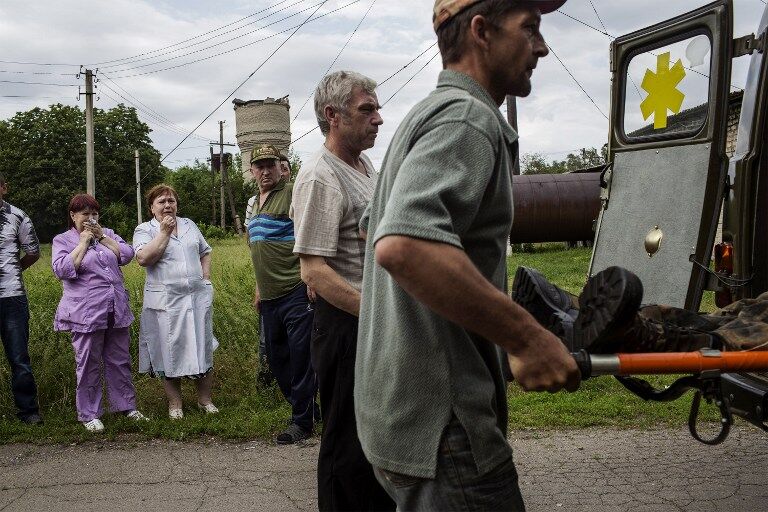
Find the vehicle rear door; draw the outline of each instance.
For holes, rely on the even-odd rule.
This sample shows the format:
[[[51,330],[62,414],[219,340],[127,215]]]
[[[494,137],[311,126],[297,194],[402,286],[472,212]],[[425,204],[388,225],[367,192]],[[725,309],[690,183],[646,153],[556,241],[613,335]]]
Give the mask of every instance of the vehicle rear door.
[[[612,168],[606,172],[601,196],[602,202],[589,275],[613,265],[622,266],[639,275],[644,285],[644,303],[661,303],[695,310],[699,307],[706,274],[695,262],[708,267],[718,221],[727,167],[725,146],[732,49],[732,5],[730,0],[720,0],[696,10],[616,39],[611,46],[612,93],[609,150]]]

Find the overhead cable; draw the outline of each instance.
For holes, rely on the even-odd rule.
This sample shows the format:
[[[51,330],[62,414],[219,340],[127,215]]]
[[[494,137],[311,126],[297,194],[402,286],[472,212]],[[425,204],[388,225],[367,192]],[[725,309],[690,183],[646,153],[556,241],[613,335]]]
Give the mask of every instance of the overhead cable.
[[[349,3],[306,21],[301,24],[293,26],[260,39],[234,48],[211,55],[176,65],[154,70],[126,75],[113,76],[114,79],[119,79],[147,75],[169,70],[204,61],[242,49],[291,31],[300,28],[306,23],[313,22],[360,2],[360,0],[354,0]],[[325,0],[323,4],[327,1]]]
[[[161,163],[179,147],[206,121],[223,105],[252,77],[301,29],[305,24],[309,22],[312,18],[328,0],[324,0],[300,25],[296,27],[294,31],[286,38],[258,65],[256,69],[252,72],[208,114],[201,121],[190,133],[186,136],[168,153],[162,158]]]
[[[575,77],[568,68],[565,64],[559,57],[549,44],[546,44],[549,50],[562,66],[577,85],[581,90],[589,99],[595,107],[606,120],[609,120],[608,116],[603,112],[594,100]]]
[[[351,40],[367,17],[377,0],[373,0],[365,13],[348,38],[331,63],[327,68],[321,77],[325,77],[338,60],[343,52],[349,44]],[[297,119],[310,99],[312,98],[313,91],[310,91],[308,96],[294,117],[293,122]]]
[[[121,102],[108,95],[106,96],[108,97],[117,103],[127,103],[138,112],[140,112],[147,118],[151,119],[155,125],[165,130],[179,135],[183,135],[187,133],[186,129],[171,122],[166,121],[157,115],[150,112],[146,111],[137,105],[114,89],[102,82],[102,86],[107,88],[113,93],[120,97],[124,101]],[[200,136],[195,136],[196,139],[201,140],[208,140]],[[101,88],[100,93],[106,94]]]
[[[258,33],[271,26],[278,24],[282,22],[314,8],[319,2],[311,6],[303,9],[251,31],[236,36],[198,49],[172,56],[168,58],[154,61],[139,65],[132,65],[135,63],[173,54],[178,51],[184,50],[211,40],[215,39],[220,36],[215,36],[200,42],[196,43],[171,51],[159,54],[154,57],[148,57],[142,58],[129,62],[123,62],[99,67],[102,69],[106,69],[123,66],[128,66],[121,69],[113,70],[115,72],[122,72],[130,70],[137,69],[167,62],[215,48],[244,37],[250,35]],[[270,17],[277,13],[273,13],[259,19],[265,19]]]
[[[415,62],[422,56],[435,46],[438,44],[435,42],[428,47],[407,63],[382,81],[378,83],[377,87],[379,87],[392,79],[406,69]],[[298,137],[291,142],[291,144],[294,144],[305,137],[317,130],[320,126],[316,125],[315,126]]]
[[[113,85],[118,88],[135,101],[135,103],[121,95],[120,93],[112,88],[102,81],[102,85],[109,88],[128,102],[140,109],[139,105],[158,118],[162,121],[180,129],[184,133],[186,133],[186,129],[178,125],[166,116],[148,106],[119,84],[111,79],[107,74],[100,72],[100,76],[106,78]],[[194,137],[204,141],[209,139],[195,134]]]
[[[0,83],[11,83],[15,84],[36,85],[54,86],[63,87],[78,87],[78,84],[66,84],[54,83],[36,82],[20,81],[4,80],[0,80]]]
[[[608,37],[612,40],[616,40],[616,37],[606,31],[601,30],[575,17],[561,11],[561,10],[555,11],[565,16],[570,19],[575,21],[599,33]],[[705,78],[710,79],[710,76],[702,72],[686,66],[683,66],[684,68]],[[731,84],[729,84],[731,88],[741,91],[745,88]],[[638,93],[640,94],[634,81],[631,77],[629,77]],[[648,52],[655,56],[659,56],[652,52]],[[760,0],[764,3],[766,1]]]
[[[277,3],[246,16],[235,21],[216,28],[170,45],[163,47],[154,50],[123,58],[104,61],[94,63],[94,66],[134,59],[166,50],[200,38],[228,27],[267,11],[288,1],[289,0],[282,0]],[[301,0],[290,5],[295,5],[305,0]]]
[[[419,74],[438,56],[441,54],[439,50],[420,68],[400,87],[381,105],[384,106],[388,103],[402,90]]]

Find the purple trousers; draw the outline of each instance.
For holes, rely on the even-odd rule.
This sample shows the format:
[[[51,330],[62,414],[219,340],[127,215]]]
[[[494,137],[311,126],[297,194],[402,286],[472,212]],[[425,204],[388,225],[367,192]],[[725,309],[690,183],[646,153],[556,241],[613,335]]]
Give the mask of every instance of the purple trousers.
[[[87,422],[103,415],[101,370],[102,362],[110,413],[136,410],[135,388],[132,380],[129,347],[130,341],[129,328],[113,328],[112,314],[110,314],[108,329],[85,333],[72,332],[72,343],[75,354],[77,387],[76,392],[76,404],[79,422]]]

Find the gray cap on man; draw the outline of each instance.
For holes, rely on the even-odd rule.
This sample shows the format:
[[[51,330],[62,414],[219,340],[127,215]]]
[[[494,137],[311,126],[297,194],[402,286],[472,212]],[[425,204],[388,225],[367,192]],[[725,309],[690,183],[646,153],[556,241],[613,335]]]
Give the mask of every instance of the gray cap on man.
[[[434,29],[436,32],[442,24],[452,17],[469,7],[484,0],[436,0],[435,3],[433,16],[434,24]],[[561,7],[567,0],[509,0],[511,2],[527,4],[531,4],[539,9],[542,14],[551,12]]]

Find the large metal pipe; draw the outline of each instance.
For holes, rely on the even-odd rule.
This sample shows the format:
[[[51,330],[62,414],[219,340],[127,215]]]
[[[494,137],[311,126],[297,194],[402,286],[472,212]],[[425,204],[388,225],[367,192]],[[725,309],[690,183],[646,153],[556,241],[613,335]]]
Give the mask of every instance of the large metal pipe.
[[[538,174],[513,176],[514,219],[509,243],[526,243],[576,241],[594,240],[593,223],[597,218],[600,210],[600,172],[586,172],[584,173],[552,174]]]

